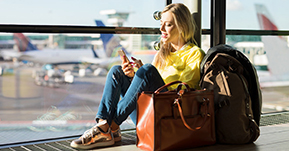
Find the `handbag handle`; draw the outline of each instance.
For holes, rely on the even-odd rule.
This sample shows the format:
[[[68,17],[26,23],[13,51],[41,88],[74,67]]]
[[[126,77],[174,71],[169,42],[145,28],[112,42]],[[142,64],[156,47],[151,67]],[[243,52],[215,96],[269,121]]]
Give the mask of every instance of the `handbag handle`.
[[[208,116],[209,116],[208,113],[208,109],[207,105],[208,107],[207,102],[209,101],[205,100],[204,99],[203,105],[205,105],[205,113],[204,115],[205,117],[201,125],[202,126],[198,126],[194,128],[190,127],[187,123],[183,115],[183,112],[179,102],[179,99],[176,99],[174,103],[176,103],[178,105],[178,109],[182,120],[184,125],[189,129],[189,130],[194,131],[201,129],[204,125],[206,121]]]
[[[162,87],[159,88],[153,93],[158,94],[159,93],[164,89],[169,86],[180,83],[181,84],[185,86],[188,92],[189,90],[190,92],[190,86],[189,88],[188,84],[185,83],[180,81],[174,81],[172,82],[171,82],[162,86]]]

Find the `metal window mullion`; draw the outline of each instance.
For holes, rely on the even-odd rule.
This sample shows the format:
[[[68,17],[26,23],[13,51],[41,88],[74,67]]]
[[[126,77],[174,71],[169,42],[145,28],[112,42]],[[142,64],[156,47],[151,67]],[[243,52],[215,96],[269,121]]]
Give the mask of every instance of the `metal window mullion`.
[[[38,25],[2,25],[4,24],[0,25],[0,32],[7,32],[16,33],[20,32],[29,33],[87,33],[103,33],[122,34],[160,34],[159,28],[150,28],[130,27],[102,27],[82,26],[68,26]]]
[[[8,32],[12,33],[16,32],[31,33],[84,33],[89,34],[102,33],[123,34],[160,34],[159,28],[145,28],[137,27],[139,28],[129,27],[124,27],[120,28],[116,27],[102,27],[80,26],[62,26],[34,25],[2,25],[4,24],[0,25],[0,32]],[[225,30],[226,35],[272,35],[285,36],[289,35],[289,31],[283,30],[277,30],[279,31],[273,30]],[[213,33],[213,30],[209,29],[202,29],[202,34],[205,35]]]
[[[211,0],[211,31],[210,36],[211,34],[210,41],[210,45],[211,47],[215,46],[219,44],[223,44],[225,43],[226,27],[226,22],[225,24],[226,18],[226,0]]]

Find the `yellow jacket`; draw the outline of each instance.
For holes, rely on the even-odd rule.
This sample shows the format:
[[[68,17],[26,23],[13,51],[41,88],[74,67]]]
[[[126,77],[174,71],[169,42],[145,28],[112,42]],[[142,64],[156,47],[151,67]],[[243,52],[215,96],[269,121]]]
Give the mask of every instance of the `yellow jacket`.
[[[158,70],[163,79],[166,84],[170,82],[176,81],[180,81],[185,82],[192,88],[194,88],[199,89],[200,71],[200,64],[205,54],[204,51],[192,43],[186,43],[180,50],[173,52],[170,53],[170,58],[169,56],[166,60],[167,64],[164,68]],[[175,89],[178,85],[172,85],[167,89],[171,90]],[[154,60],[153,63],[154,65]]]

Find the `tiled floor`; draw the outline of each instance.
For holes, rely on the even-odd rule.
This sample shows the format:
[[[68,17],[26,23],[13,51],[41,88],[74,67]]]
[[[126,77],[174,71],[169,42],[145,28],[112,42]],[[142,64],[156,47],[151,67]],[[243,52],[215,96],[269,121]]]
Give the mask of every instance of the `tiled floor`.
[[[192,149],[187,150],[200,151],[245,151],[243,150],[252,151],[270,151],[275,150],[282,151],[288,150],[289,146],[289,115],[288,113],[284,114],[263,115],[261,119],[260,128],[261,134],[255,143],[243,145],[222,145],[218,144],[210,146],[201,147]],[[45,142],[41,142],[26,144],[10,146],[5,148],[1,148],[1,150],[44,150],[77,150],[70,147],[70,142],[77,137],[73,138],[68,138],[60,140],[52,140]],[[136,147],[136,134],[135,130],[131,130],[127,131],[122,131],[122,142],[117,143],[113,146],[102,148],[98,148],[93,150],[104,151],[140,151],[140,149]]]

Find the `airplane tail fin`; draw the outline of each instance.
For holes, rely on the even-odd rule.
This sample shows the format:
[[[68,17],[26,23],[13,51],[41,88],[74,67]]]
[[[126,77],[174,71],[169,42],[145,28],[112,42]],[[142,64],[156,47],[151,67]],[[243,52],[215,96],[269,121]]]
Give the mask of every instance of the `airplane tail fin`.
[[[278,30],[278,29],[272,17],[266,7],[267,6],[265,6],[261,4],[255,4],[256,12],[257,10],[257,15],[261,31],[262,30]]]
[[[266,53],[268,60],[268,69],[272,75],[275,75],[280,77],[285,74],[289,72],[289,68],[285,69],[283,65],[287,64],[287,62],[289,55],[289,49],[287,43],[287,42],[283,37],[279,36],[261,36],[262,41],[264,44],[264,49]],[[274,22],[272,17],[264,4],[255,4],[255,6],[259,23],[261,30],[278,30],[277,26]]]
[[[13,36],[14,41],[15,39],[16,45],[17,45],[20,52],[24,52],[29,51],[38,50],[30,41],[24,34],[20,33],[14,33]]]
[[[125,48],[124,49],[120,43],[120,38],[115,36],[112,34],[100,34],[100,37],[103,43],[103,46],[107,57],[114,57],[118,56],[117,50],[118,51],[119,49],[123,49],[127,55],[128,53]],[[95,22],[98,28],[99,27],[105,27],[104,23],[100,20],[95,20]]]

